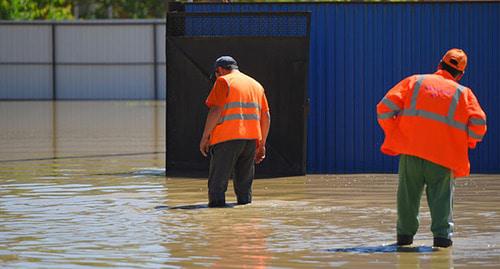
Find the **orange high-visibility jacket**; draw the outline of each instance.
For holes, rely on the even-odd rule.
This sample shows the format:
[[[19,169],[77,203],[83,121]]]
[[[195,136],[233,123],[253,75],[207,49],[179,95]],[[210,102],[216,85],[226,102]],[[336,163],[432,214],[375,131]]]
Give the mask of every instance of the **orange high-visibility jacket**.
[[[218,78],[206,102],[209,107],[216,105],[224,108],[217,126],[213,130],[210,136],[210,144],[212,145],[226,141],[239,139],[262,140],[262,135],[260,125],[260,120],[262,113],[268,113],[269,109],[263,87],[254,79],[240,72],[234,72]]]
[[[486,132],[486,116],[473,93],[470,89],[455,82],[450,74],[442,69],[433,74],[411,76],[403,80],[393,87],[377,105],[377,115],[378,121],[385,134],[385,139],[380,150],[387,155],[394,155],[403,154],[416,156],[451,169],[455,178],[470,175],[470,165],[468,155],[468,148],[474,148],[477,142],[481,141]]]

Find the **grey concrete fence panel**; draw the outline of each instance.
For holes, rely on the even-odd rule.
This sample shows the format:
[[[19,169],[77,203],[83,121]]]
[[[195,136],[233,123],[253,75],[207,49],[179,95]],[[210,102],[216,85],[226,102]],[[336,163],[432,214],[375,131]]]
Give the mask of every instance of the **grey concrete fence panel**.
[[[52,92],[52,83],[51,68],[46,64],[51,62],[52,56],[52,52],[51,25],[0,25],[0,99],[50,99]]]
[[[104,20],[100,21],[32,22],[0,21],[0,100],[149,100],[166,99],[165,44],[165,20]]]

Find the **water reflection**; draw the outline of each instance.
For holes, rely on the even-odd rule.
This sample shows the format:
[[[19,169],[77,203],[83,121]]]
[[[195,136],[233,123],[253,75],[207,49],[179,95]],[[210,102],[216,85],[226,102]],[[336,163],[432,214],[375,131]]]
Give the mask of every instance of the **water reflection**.
[[[396,268],[407,269],[418,269],[422,268],[437,269],[454,268],[453,264],[452,255],[452,248],[447,249],[441,248],[432,253],[433,254],[416,255],[409,253],[401,253],[398,257],[397,261],[398,267]]]
[[[2,148],[1,161],[30,161],[38,159],[80,157],[99,155],[140,154],[152,153],[155,159],[160,160],[161,154],[153,154],[156,153],[165,152],[165,102],[107,102],[101,101],[95,102],[85,101],[35,102],[24,101],[20,102],[14,101],[10,102],[0,102],[0,126],[2,130],[0,134],[0,144]]]
[[[430,246],[398,246],[394,244],[389,245],[385,245],[372,247],[360,247],[346,248],[330,249],[326,251],[333,252],[341,252],[362,253],[382,253],[405,252],[410,252],[427,253],[440,250],[438,248],[434,248]]]
[[[498,176],[476,176],[456,182],[455,219],[457,226],[453,248],[436,250],[431,247],[433,235],[426,229],[430,224],[430,216],[426,205],[422,203],[421,230],[417,235],[414,248],[400,249],[393,247],[396,215],[395,195],[397,180],[396,175],[311,175],[302,177],[256,180],[254,184],[254,203],[247,205],[213,209],[206,207],[206,179],[165,178],[165,104],[152,102],[0,102],[0,225],[0,268],[315,268],[473,268],[495,266],[500,263],[500,181]],[[229,202],[234,202],[234,196],[228,196]]]

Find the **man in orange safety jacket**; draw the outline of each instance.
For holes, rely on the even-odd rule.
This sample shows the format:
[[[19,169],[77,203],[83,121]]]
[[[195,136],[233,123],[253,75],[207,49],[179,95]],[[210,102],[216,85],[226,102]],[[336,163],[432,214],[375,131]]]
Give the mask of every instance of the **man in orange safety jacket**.
[[[234,174],[233,182],[238,204],[247,204],[252,202],[252,184],[254,177],[254,163],[260,163],[265,157],[265,147],[270,125],[270,117],[268,104],[263,87],[254,79],[239,71],[237,63],[231,56],[222,56],[215,61],[215,69],[216,81],[206,101],[206,105],[210,108],[205,125],[204,131],[200,143],[200,151],[205,157],[210,153],[210,162],[208,184],[209,207],[221,207],[226,206],[225,199],[225,193],[227,189],[229,177]]]
[[[453,231],[452,208],[453,204],[454,178],[467,176],[471,173],[467,150],[475,147],[477,142],[481,141],[486,132],[486,117],[471,89],[457,83],[463,76],[467,63],[467,57],[464,51],[459,49],[450,49],[443,57],[435,74],[414,75],[404,79],[391,89],[377,105],[377,119],[385,134],[385,139],[380,150],[387,155],[400,155],[399,166],[399,181],[397,195],[398,218],[397,223],[397,245],[405,245],[412,244],[419,225],[419,208],[422,192],[425,184],[427,198],[432,220],[431,229],[434,239],[433,245],[437,247],[448,247],[452,245],[451,235]]]

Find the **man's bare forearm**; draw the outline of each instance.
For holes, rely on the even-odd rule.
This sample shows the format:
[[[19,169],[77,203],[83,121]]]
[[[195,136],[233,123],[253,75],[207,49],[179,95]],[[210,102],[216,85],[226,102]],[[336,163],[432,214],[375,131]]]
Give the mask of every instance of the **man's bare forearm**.
[[[265,146],[269,132],[270,126],[270,113],[268,112],[264,113],[263,113],[261,117],[260,124],[262,135],[262,139],[260,144],[264,145]]]
[[[222,108],[217,106],[213,106],[215,107],[211,107],[208,113],[206,121],[204,130],[202,138],[203,137],[208,137],[217,124],[219,120],[220,116],[222,112]]]

